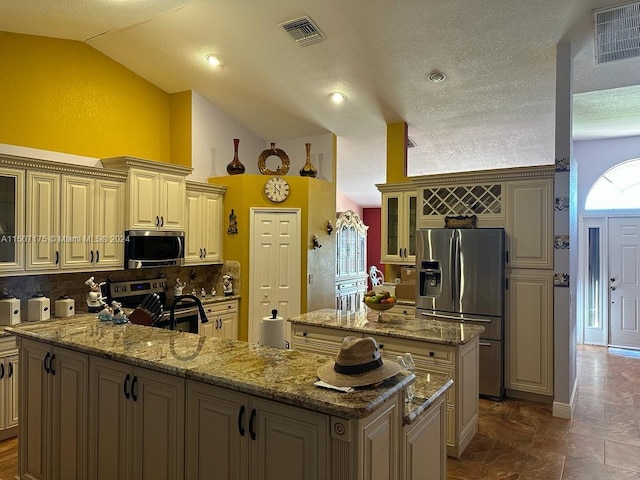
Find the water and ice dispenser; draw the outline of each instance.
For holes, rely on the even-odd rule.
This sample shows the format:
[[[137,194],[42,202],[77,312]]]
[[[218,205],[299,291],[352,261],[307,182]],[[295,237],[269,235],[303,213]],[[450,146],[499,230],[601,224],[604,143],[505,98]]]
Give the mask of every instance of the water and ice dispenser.
[[[440,295],[442,287],[442,272],[438,261],[421,261],[420,263],[419,280],[420,296],[425,297],[436,297]]]

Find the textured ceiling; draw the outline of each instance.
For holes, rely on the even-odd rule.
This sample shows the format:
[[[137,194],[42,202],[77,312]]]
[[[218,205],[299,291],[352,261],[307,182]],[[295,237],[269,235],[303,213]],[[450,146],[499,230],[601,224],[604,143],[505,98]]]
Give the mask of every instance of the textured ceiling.
[[[333,132],[338,136],[338,190],[363,207],[379,206],[381,196],[373,184],[385,182],[386,124],[407,121],[409,134],[418,146],[409,150],[409,174],[423,174],[549,163],[554,159],[555,54],[557,42],[571,41],[574,55],[574,139],[640,135],[640,59],[635,59],[594,66],[592,40],[592,9],[619,4],[608,0],[494,0],[487,2],[464,0],[213,0],[191,1],[166,0],[0,0],[0,30],[83,41],[170,93],[192,88],[266,141]],[[299,47],[278,24],[308,14],[326,35],[324,42]],[[215,72],[202,60],[207,53],[220,54],[225,66]],[[348,100],[339,107],[328,102],[327,94],[334,90],[344,91]],[[435,85],[426,80],[431,70],[445,71],[448,80]]]

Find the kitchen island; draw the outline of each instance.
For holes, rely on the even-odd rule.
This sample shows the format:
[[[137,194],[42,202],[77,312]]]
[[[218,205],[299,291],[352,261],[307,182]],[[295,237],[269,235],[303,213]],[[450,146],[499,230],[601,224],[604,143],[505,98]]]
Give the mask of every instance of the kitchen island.
[[[395,360],[397,356],[409,352],[413,354],[417,373],[444,375],[453,381],[453,386],[447,393],[447,454],[458,459],[478,429],[479,353],[479,335],[485,330],[481,326],[427,319],[408,318],[408,316],[382,312],[381,320],[377,322],[378,312],[367,309],[350,312],[328,309],[322,309],[287,319],[292,323],[292,349],[301,351],[335,355],[343,338],[348,335],[371,336],[376,339],[383,357]]]
[[[389,472],[388,478],[411,478],[410,469],[401,464],[404,453],[411,462],[411,445],[438,444],[437,432],[445,431],[439,412],[444,410],[444,400],[451,383],[446,376],[418,376],[416,399],[410,405],[403,402],[404,389],[415,380],[413,375],[403,372],[375,387],[344,393],[315,386],[317,368],[331,357],[130,324],[117,325],[96,320],[93,315],[77,315],[68,319],[23,324],[5,329],[18,337],[20,353],[20,413],[19,472],[22,478],[189,478],[344,479],[367,478],[373,472]],[[444,469],[434,463],[435,478],[443,478]],[[405,450],[404,432],[413,434]]]

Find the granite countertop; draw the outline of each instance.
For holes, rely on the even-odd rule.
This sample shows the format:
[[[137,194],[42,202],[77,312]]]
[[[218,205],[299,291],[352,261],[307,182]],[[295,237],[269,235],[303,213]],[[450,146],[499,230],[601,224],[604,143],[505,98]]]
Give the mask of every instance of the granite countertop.
[[[358,389],[350,393],[343,393],[315,386],[317,367],[332,359],[328,356],[273,348],[245,342],[203,337],[195,334],[130,324],[116,324],[98,321],[93,314],[78,314],[69,318],[27,323],[5,328],[5,332],[24,338],[28,338],[133,365],[143,367],[296,406],[349,419],[366,417],[386,400],[402,390],[414,380],[414,375],[404,372],[373,388]]]
[[[416,378],[414,383],[415,393],[413,400],[409,403],[404,403],[403,418],[403,424],[405,425],[414,423],[420,416],[424,412],[430,407],[437,398],[444,394],[453,384],[453,380],[449,379],[447,375],[435,373],[416,372]]]
[[[295,324],[333,328],[348,331],[356,331],[371,335],[375,334],[448,345],[458,345],[465,344],[477,337],[484,331],[484,327],[480,326],[425,318],[411,318],[401,315],[382,312],[381,321],[377,321],[378,312],[369,309],[350,312],[331,309],[323,309],[288,318],[288,321]]]

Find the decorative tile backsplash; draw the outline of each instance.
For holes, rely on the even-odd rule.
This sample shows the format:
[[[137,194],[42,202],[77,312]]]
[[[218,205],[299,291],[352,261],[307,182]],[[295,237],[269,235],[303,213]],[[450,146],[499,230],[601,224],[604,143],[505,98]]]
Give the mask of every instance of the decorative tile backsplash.
[[[554,209],[556,211],[568,211],[569,209],[569,197],[563,196],[555,198]]]
[[[567,157],[558,157],[556,158],[555,159],[555,168],[556,172],[561,171],[569,171],[570,169],[570,159]]]
[[[94,276],[96,283],[109,280],[114,282],[150,279],[163,277],[167,279],[167,296],[171,299],[176,278],[180,278],[181,282],[186,282],[184,293],[190,293],[194,287],[198,293],[204,287],[208,294],[214,286],[219,296],[223,296],[223,274],[230,274],[233,278],[233,289],[235,294],[239,294],[241,289],[240,280],[240,264],[235,261],[228,261],[221,265],[172,267],[110,271],[63,273],[6,277],[0,277],[0,293],[5,289],[21,300],[22,321],[26,320],[27,310],[27,301],[33,294],[41,293],[50,298],[52,307],[57,299],[65,295],[74,299],[76,313],[87,312],[86,297],[89,290],[84,283],[89,277]]]
[[[555,235],[554,238],[554,249],[568,249],[570,248],[569,239],[569,235]]]

